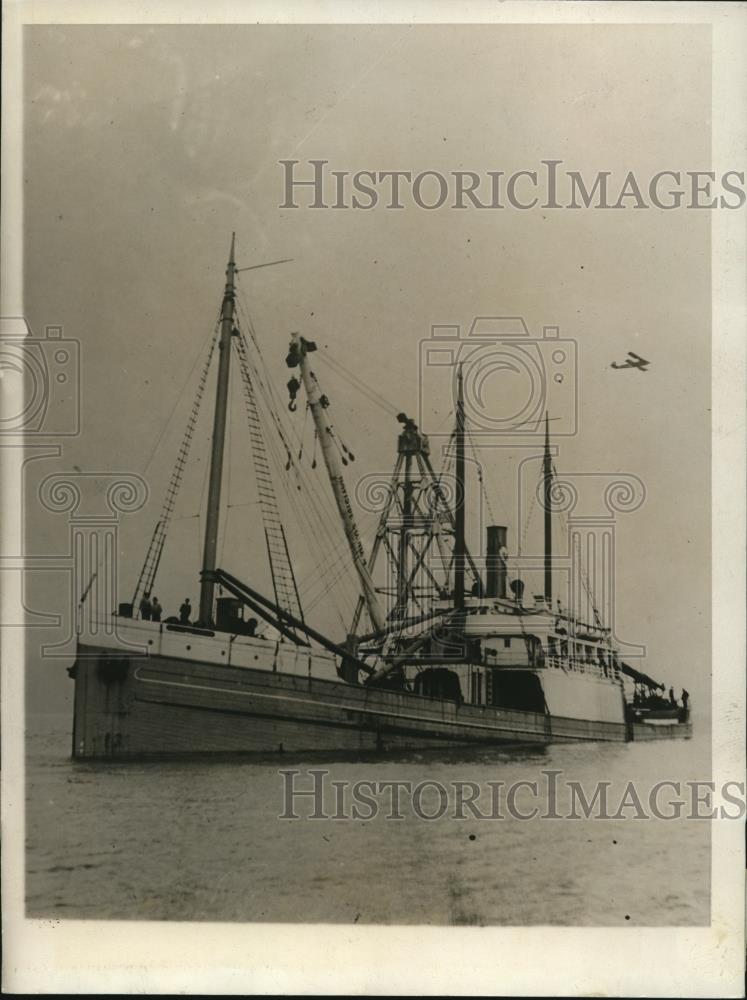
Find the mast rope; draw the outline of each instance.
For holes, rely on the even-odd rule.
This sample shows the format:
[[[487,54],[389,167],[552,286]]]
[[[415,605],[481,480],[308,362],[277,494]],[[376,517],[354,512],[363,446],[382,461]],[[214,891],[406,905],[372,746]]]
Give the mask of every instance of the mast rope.
[[[309,600],[308,605],[310,610],[317,606],[325,597],[347,577],[350,575],[351,571],[348,561],[348,554],[343,545],[342,550],[335,560],[338,566],[334,576],[327,580],[320,592],[316,594]],[[346,621],[351,616],[348,610],[347,619],[341,617],[341,622],[344,630],[346,627]],[[363,537],[362,541],[368,541],[369,539]]]
[[[276,605],[303,623],[304,618],[296,580],[289,554],[286,538],[264,441],[264,437],[248,359],[248,345],[240,329],[234,343],[238,358],[255,475],[255,481],[264,528]]]
[[[346,446],[337,428],[330,420],[329,433],[332,440],[340,456],[343,465],[346,466],[355,460],[355,457],[351,450]],[[321,400],[321,404],[325,409],[330,407],[330,401],[328,397],[321,392],[321,387],[315,374],[311,371],[311,376],[320,392]]]
[[[293,437],[296,446],[300,447],[300,440],[295,426],[290,423],[290,430],[285,429],[280,415],[283,411],[282,403],[277,397],[272,380],[267,377],[267,370],[248,312],[242,308],[242,314],[246,314],[246,320],[256,351],[256,355],[265,373],[264,379],[257,365],[253,365],[253,370],[279,435],[287,452],[292,451],[289,442]],[[309,499],[320,517],[322,529],[326,527],[324,507],[326,502],[328,516],[333,514],[331,503],[325,496],[320,498],[314,486],[314,480],[307,476],[302,466],[291,459],[291,469],[287,468],[286,460],[284,472],[293,470],[297,480],[295,486],[298,491],[306,490]]]
[[[440,491],[440,484],[442,479],[450,470],[455,463],[456,443],[456,432],[454,429],[451,434],[448,442],[444,449],[442,461],[442,469],[437,480],[437,486]],[[465,570],[471,574],[473,584],[481,585],[481,578],[473,559],[467,551]],[[444,498],[446,516],[453,530],[455,520],[454,514],[450,506],[446,503]]]
[[[222,520],[221,525],[221,532],[218,547],[218,560],[219,564],[223,564],[223,556],[225,549],[225,544],[228,533],[228,529],[231,506],[230,502],[231,494],[231,480],[232,464],[231,460],[233,439],[232,430],[232,422],[230,416],[226,421],[226,445],[225,449],[226,453],[226,479],[225,494],[226,500],[225,505],[225,516]],[[235,380],[235,370],[231,369],[231,378]]]
[[[595,597],[591,588],[587,573],[584,566],[582,553],[579,548],[579,573],[582,585],[585,591],[595,619],[596,623],[599,628],[605,628],[600,614],[596,606]],[[570,525],[564,511],[558,511],[567,536]],[[552,469],[553,475],[557,477],[557,471],[553,462]]]
[[[321,578],[331,590],[337,581],[329,576],[328,564],[330,556],[334,554],[338,541],[329,528],[332,519],[328,512],[332,500],[319,492],[314,480],[294,457],[301,448],[302,441],[295,426],[291,423],[288,430],[284,425],[284,405],[275,391],[274,383],[267,374],[267,369],[247,307],[239,290],[238,306],[240,327],[248,329],[254,349],[250,360],[256,386],[270,415],[278,437],[272,435],[267,438],[267,447],[282,475],[288,479],[288,488],[284,495],[293,510],[296,522],[303,528],[303,537],[315,564],[311,577],[312,588],[318,586]],[[345,619],[340,609],[339,599],[331,605],[344,629]],[[306,581],[302,579],[300,589],[308,606]],[[343,574],[353,572],[352,567],[344,566]],[[350,587],[341,592],[349,600]],[[283,448],[284,458],[278,454],[278,448]],[[305,503],[300,500],[299,493],[304,493]]]
[[[313,607],[308,598],[307,578],[311,577],[315,583],[326,577],[326,561],[332,550],[328,544],[329,534],[324,523],[321,519],[314,520],[315,506],[312,498],[309,504],[303,503],[298,495],[302,488],[298,483],[299,473],[298,467],[294,464],[290,472],[285,470],[274,439],[268,438],[268,449],[272,455],[276,468],[282,469],[285,476],[289,481],[285,496],[293,513],[296,523],[301,527],[303,536],[316,567],[306,577],[302,577],[299,582],[299,588],[305,606],[309,609]],[[333,610],[337,612],[340,621],[344,624],[344,618],[338,608],[333,605]]]
[[[220,322],[220,311],[214,326],[196,353],[194,361],[176,399],[169,415],[163,425],[159,435],[144,466],[141,471],[141,475],[145,475],[163,439],[195,370],[204,352],[206,344],[216,338]]]
[[[344,379],[354,388],[390,415],[396,417],[400,410],[392,404],[347,368],[338,360],[317,347],[317,356],[332,368],[338,376]]]
[[[533,491],[532,494],[529,511],[525,520],[519,544],[518,554],[521,555],[523,552],[529,527],[536,505],[536,497]],[[520,567],[519,569],[519,578],[521,578]]]
[[[296,513],[297,521],[305,526],[304,538],[314,550],[315,567],[302,582],[301,589],[306,598],[309,579],[315,586],[320,577],[325,580],[331,567],[340,559],[344,558],[345,542],[330,531],[329,524],[334,522],[325,515],[323,506],[320,502],[316,485],[308,476],[303,469],[294,464],[290,473],[286,473],[292,480],[295,488],[288,491],[287,496]],[[353,568],[345,563],[343,572],[353,574]],[[308,503],[304,502],[298,494],[303,492]]]
[[[477,473],[481,494],[485,503],[491,523],[495,524],[496,522],[489,496],[484,482],[483,473],[483,467],[478,457],[477,449],[471,429],[467,426],[466,430],[468,440],[477,469]]]
[[[308,402],[304,409],[304,417],[300,440],[300,444],[297,458],[299,462],[302,459],[307,421],[308,419],[309,407]]]
[[[132,600],[134,617],[139,617],[139,598],[152,593],[166,540],[167,535],[189,455],[212,360],[217,342],[218,323],[216,323],[211,336],[209,350],[202,369],[182,440],[166,491],[161,510],[136,586]]]

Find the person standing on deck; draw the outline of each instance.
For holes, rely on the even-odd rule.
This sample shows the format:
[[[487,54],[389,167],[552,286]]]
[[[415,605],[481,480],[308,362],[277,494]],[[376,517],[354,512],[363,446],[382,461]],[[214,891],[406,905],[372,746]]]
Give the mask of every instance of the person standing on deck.
[[[142,620],[151,620],[153,608],[148,594],[145,594],[141,600],[139,608]]]
[[[154,596],[152,602],[152,620],[158,622],[161,620],[162,608],[156,596]]]
[[[674,687],[670,686],[669,693],[669,698],[670,702],[672,705],[676,705],[677,701],[675,697],[673,688]]]
[[[683,707],[686,711],[688,709],[689,701],[689,692],[683,688],[682,690],[681,699]]]
[[[189,598],[186,598],[179,610],[179,620],[181,625],[190,625],[190,618],[192,609]]]

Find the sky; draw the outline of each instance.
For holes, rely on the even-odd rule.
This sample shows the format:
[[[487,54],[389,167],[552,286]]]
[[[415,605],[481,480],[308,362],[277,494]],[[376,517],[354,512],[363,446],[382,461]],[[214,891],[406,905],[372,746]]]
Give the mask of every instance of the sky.
[[[463,337],[475,316],[523,317],[534,343],[550,325],[575,346],[578,373],[547,399],[556,426],[557,470],[591,491],[579,509],[596,512],[599,484],[630,475],[645,484],[645,501],[615,521],[615,605],[618,636],[647,650],[637,666],[690,692],[704,710],[710,692],[710,213],[695,211],[424,211],[283,209],[283,159],[325,159],[336,170],[517,171],[554,158],[592,178],[599,169],[648,178],[658,171],[710,169],[710,57],[708,29],[695,26],[260,26],[222,27],[72,26],[25,29],[24,215],[26,315],[36,337],[53,324],[80,343],[81,433],[64,440],[61,456],[28,466],[26,544],[29,555],[64,555],[69,542],[67,516],[42,510],[36,498],[39,481],[55,471],[138,474],[148,483],[150,501],[119,524],[121,600],[131,596],[167,485],[220,303],[231,233],[235,230],[240,268],[288,257],[293,262],[240,275],[241,302],[251,316],[269,375],[283,399],[289,334],[297,329],[387,401],[382,408],[320,358],[316,370],[331,401],[334,424],[357,459],[346,473],[351,494],[362,476],[387,475],[393,466],[399,426],[392,414],[402,409],[443,434],[453,420],[450,385],[419,362],[432,326],[459,326]],[[270,588],[239,391],[232,400],[220,554],[227,568],[266,591]],[[169,613],[189,594],[195,605],[212,401],[210,382],[156,590]],[[487,500],[481,517],[509,525],[509,551],[541,552],[541,517],[520,504],[535,474],[537,450],[508,439],[479,440]],[[54,710],[69,703],[72,685],[64,674],[65,661],[41,658],[38,642],[54,642],[69,626],[69,592],[64,573],[27,574],[27,605],[63,615],[62,629],[32,629],[29,642],[30,707]],[[355,593],[351,569],[337,560],[345,575],[308,618],[340,639]],[[296,573],[312,599],[321,589],[314,551],[279,486]],[[491,372],[483,385],[490,406],[508,405],[522,392],[521,373]],[[651,360],[647,373],[610,369],[630,349]],[[479,551],[477,481],[472,474],[468,542]],[[370,540],[376,515],[360,512],[361,533]],[[302,435],[303,408],[283,415]],[[53,398],[48,419],[60,419],[63,402]],[[320,494],[329,494],[319,469],[313,473]],[[575,433],[567,434],[576,400],[579,416]],[[304,463],[314,445],[305,426]]]

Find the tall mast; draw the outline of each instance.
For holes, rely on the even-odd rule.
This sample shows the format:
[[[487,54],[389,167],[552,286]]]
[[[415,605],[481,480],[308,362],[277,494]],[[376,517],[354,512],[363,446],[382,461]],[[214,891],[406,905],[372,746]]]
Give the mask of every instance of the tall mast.
[[[552,608],[552,463],[550,449],[549,426],[549,416],[546,411],[545,428],[545,441],[543,467],[544,530],[544,593],[548,606]]]
[[[404,458],[404,474],[402,502],[402,521],[399,536],[398,568],[397,605],[397,616],[406,618],[408,605],[407,599],[408,577],[408,553],[409,533],[412,527],[412,508],[413,488],[411,472],[412,468],[412,452],[406,451]]]
[[[379,602],[365,557],[343,476],[333,437],[334,433],[326,413],[327,401],[322,395],[315,377],[310,369],[307,352],[315,347],[297,333],[293,333],[289,361],[290,366],[298,365],[327,471],[350,550],[353,563],[359,578],[363,595],[373,629],[378,632],[386,630],[386,619]]]
[[[210,472],[202,567],[203,574],[201,586],[199,610],[199,621],[206,625],[212,623],[213,613],[214,582],[212,574],[216,567],[217,548],[226,424],[228,404],[231,346],[231,340],[234,324],[234,285],[235,263],[234,257],[235,237],[233,232],[229,259],[226,274],[226,281],[221,316],[221,329],[219,345],[219,363],[212,440]]]
[[[465,608],[465,554],[466,550],[465,531],[465,422],[462,367],[460,363],[457,375],[456,432],[456,459],[455,463],[456,483],[455,513],[454,586],[454,604],[457,609]]]

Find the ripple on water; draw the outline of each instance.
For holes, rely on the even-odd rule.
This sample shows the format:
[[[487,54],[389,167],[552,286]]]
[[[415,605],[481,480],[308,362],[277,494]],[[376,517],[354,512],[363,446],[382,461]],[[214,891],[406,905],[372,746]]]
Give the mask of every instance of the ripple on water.
[[[106,765],[70,762],[68,720],[51,729],[29,732],[27,827],[27,902],[29,915],[98,918],[481,925],[628,925],[707,924],[710,918],[709,824],[683,821],[515,820],[442,819],[425,823],[409,814],[404,821],[279,821],[284,796],[278,768],[307,766],[299,762],[195,761]],[[324,764],[331,780],[476,781],[482,788],[489,781],[537,780],[542,769],[560,768],[569,779],[587,782],[602,778],[621,785],[636,778],[645,789],[660,779],[709,778],[708,748],[693,741],[685,744],[571,746],[408,754],[401,758],[340,760]]]

